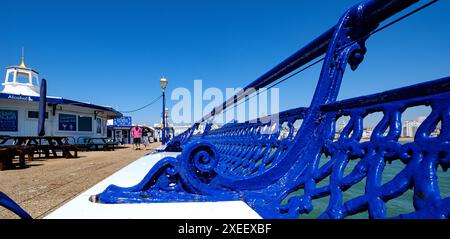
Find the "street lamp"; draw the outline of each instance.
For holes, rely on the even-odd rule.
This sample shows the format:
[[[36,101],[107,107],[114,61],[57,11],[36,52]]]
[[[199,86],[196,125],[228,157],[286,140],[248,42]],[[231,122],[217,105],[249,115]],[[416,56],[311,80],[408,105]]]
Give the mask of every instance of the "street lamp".
[[[163,102],[162,109],[162,122],[163,120],[162,129],[162,143],[163,145],[166,144],[165,130],[166,126],[165,113],[165,90],[168,83],[168,81],[165,77],[161,77],[160,80],[160,84],[162,91]]]

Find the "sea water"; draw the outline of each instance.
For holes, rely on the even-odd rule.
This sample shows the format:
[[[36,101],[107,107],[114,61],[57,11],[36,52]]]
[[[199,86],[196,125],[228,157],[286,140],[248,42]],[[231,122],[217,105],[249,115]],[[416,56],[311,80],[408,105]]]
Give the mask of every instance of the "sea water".
[[[414,211],[413,202],[413,190],[409,189],[399,197],[391,200],[385,203],[388,217],[397,216],[400,214],[406,214]],[[399,160],[395,160],[390,164],[387,162],[383,171],[382,184],[383,184],[389,181],[402,170],[407,166]],[[439,190],[442,198],[449,197],[450,195],[450,172],[444,172],[440,166],[439,166],[437,170]],[[325,211],[328,205],[330,196],[325,197],[313,200],[313,211],[308,214],[301,215],[301,218],[317,218],[321,213]],[[353,186],[343,193],[343,203],[351,199],[364,194],[366,180],[365,178]],[[353,170],[359,160],[350,160],[346,167],[344,175],[346,175]],[[369,217],[367,211],[359,213],[346,218],[361,219],[366,219]],[[324,186],[329,184],[329,176],[327,178],[318,183],[317,188]],[[303,195],[303,190],[297,191],[298,195]],[[320,160],[326,162],[327,159],[324,160]],[[290,194],[294,196],[296,195]]]

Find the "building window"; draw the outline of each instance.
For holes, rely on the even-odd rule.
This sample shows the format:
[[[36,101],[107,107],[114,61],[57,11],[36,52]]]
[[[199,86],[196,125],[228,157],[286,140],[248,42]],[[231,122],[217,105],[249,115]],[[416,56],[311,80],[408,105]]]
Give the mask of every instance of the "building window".
[[[16,77],[16,82],[19,83],[25,84],[30,83],[31,83],[30,80],[30,73],[24,72],[22,72],[18,71]]]
[[[7,82],[9,83],[13,83],[14,81],[14,74],[15,73],[12,72],[8,73]]]
[[[38,119],[39,117],[39,112],[37,111],[28,111],[28,118],[34,119]],[[48,112],[45,112],[45,118],[48,119]]]
[[[77,126],[76,122],[77,118],[76,115],[66,114],[59,114],[59,125],[58,127],[60,131],[75,131],[77,130]]]
[[[0,131],[7,132],[17,132],[18,130],[18,111],[16,110],[0,110]]]
[[[78,116],[78,131],[88,132],[92,132],[92,117],[90,117]]]

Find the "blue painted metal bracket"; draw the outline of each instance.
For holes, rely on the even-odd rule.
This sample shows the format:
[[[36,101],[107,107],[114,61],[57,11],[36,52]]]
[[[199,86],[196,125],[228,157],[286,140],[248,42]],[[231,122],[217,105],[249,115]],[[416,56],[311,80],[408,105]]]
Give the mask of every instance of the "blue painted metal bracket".
[[[32,217],[26,212],[16,203],[4,193],[0,192],[0,206],[2,206],[6,208],[14,213],[23,219],[32,219]]]
[[[172,202],[195,201],[210,201],[233,200],[239,200],[235,193],[229,190],[219,190],[209,187],[209,183],[217,174],[214,170],[220,158],[214,145],[206,141],[195,141],[186,145],[181,155],[176,158],[170,157],[164,159],[156,164],[139,184],[135,186],[127,188],[122,188],[111,184],[104,192],[91,198],[91,201],[106,203],[120,203],[159,202],[174,201]]]
[[[318,83],[310,107],[298,108],[279,113],[277,122],[264,118],[249,122],[227,124],[217,129],[211,129],[208,120],[222,109],[217,108],[195,125],[172,141],[173,148],[183,153],[176,158],[168,157],[158,162],[138,185],[128,188],[121,188],[111,184],[104,192],[92,197],[93,201],[101,203],[126,203],[199,201],[243,200],[264,218],[298,218],[314,210],[313,201],[329,196],[328,207],[320,213],[319,218],[343,218],[366,211],[370,218],[387,218],[386,203],[412,189],[414,211],[399,215],[395,218],[448,218],[450,214],[450,199],[440,195],[437,179],[437,166],[447,170],[450,164],[450,77],[372,95],[336,102],[343,75],[347,65],[354,71],[363,60],[366,52],[365,40],[381,21],[406,8],[417,1],[382,0],[361,2],[347,11],[335,26],[270,71],[247,86],[258,88],[264,87],[324,53],[325,57]],[[433,110],[418,129],[413,142],[404,144],[398,142],[402,128],[401,116],[406,109],[422,105],[430,106]],[[374,129],[371,139],[362,143],[363,121],[370,113],[379,112],[384,115]],[[383,184],[381,179],[386,163],[400,160],[405,166],[394,178]],[[343,193],[365,179],[365,191],[359,196],[344,201]],[[336,121],[343,115],[350,118],[336,139]],[[243,96],[239,93],[221,105],[225,108],[233,105]],[[346,176],[344,172],[352,159],[357,163]],[[200,134],[194,134],[200,123],[206,123],[205,130]],[[437,137],[430,136],[440,122],[442,129]],[[296,127],[297,122],[301,122],[301,126]]]

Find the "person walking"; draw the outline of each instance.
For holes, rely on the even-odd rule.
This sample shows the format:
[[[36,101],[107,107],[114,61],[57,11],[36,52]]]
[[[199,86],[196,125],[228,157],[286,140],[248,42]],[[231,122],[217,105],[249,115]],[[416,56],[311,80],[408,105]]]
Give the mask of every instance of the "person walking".
[[[144,145],[144,149],[147,149],[147,145],[149,145],[148,133],[147,129],[144,129],[142,132],[142,136],[143,140],[142,142]]]
[[[133,144],[133,148],[136,150],[140,150],[141,139],[142,135],[142,128],[141,128],[137,125],[135,125],[132,129]]]

